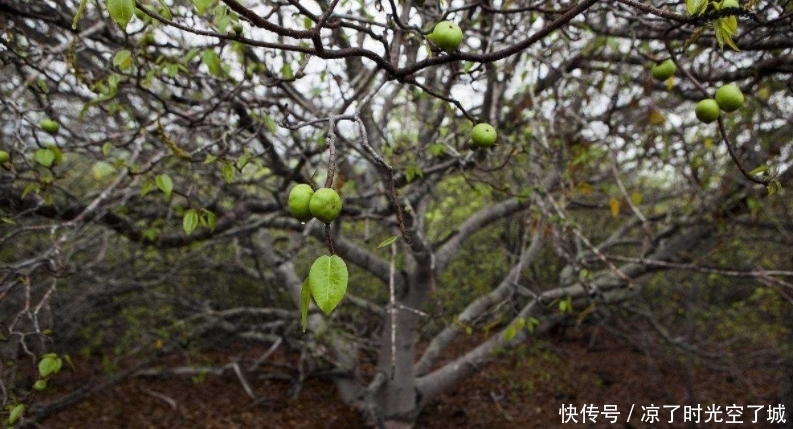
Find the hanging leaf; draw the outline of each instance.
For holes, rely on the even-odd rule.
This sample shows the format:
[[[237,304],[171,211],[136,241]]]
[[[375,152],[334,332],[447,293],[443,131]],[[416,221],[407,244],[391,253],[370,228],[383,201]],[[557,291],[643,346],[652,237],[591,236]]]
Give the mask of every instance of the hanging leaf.
[[[345,263],[341,258],[336,255],[330,256],[323,255],[316,259],[312,265],[309,275],[309,284],[314,300],[322,311],[327,315],[335,308],[345,295],[348,281],[348,271]]]
[[[311,290],[309,282],[309,278],[306,278],[301,288],[301,323],[302,331],[305,332],[307,328],[307,317],[310,304],[311,296]]]
[[[183,228],[185,232],[188,236],[193,232],[198,224],[198,213],[193,209],[189,209],[185,214],[183,218]]]
[[[118,23],[122,30],[126,31],[126,27],[134,15],[135,5],[134,0],[106,0],[106,7],[111,17]]]
[[[162,174],[155,177],[155,182],[158,188],[165,194],[169,199],[173,189],[173,183],[171,179],[168,175]]]

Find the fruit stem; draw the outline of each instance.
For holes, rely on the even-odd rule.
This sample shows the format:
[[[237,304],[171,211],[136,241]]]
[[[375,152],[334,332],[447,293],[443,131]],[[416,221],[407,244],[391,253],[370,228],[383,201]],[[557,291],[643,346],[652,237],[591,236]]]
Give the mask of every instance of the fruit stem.
[[[336,116],[330,116],[328,123],[328,134],[326,138],[326,144],[329,150],[329,158],[328,162],[327,175],[325,183],[326,188],[332,188],[335,172],[336,154],[335,141],[336,143],[335,126]]]
[[[327,239],[328,246],[331,256],[336,254],[335,248],[334,244],[330,227],[330,224],[325,224],[325,231]]]

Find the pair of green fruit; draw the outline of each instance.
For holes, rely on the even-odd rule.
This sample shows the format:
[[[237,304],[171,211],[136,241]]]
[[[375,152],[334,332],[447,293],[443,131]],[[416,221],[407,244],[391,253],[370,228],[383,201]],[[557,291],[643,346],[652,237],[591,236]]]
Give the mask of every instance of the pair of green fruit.
[[[337,218],[342,208],[342,202],[340,197],[336,191],[330,188],[321,188],[315,191],[308,184],[299,184],[291,188],[288,199],[288,207],[291,215],[301,222],[306,222],[315,217],[324,223],[330,223]]]
[[[705,123],[711,123],[717,120],[720,114],[720,110],[726,112],[733,112],[742,106],[745,100],[744,96],[738,86],[734,84],[725,84],[716,91],[715,99],[708,98],[702,100],[696,105],[695,110],[696,117],[701,121]]]

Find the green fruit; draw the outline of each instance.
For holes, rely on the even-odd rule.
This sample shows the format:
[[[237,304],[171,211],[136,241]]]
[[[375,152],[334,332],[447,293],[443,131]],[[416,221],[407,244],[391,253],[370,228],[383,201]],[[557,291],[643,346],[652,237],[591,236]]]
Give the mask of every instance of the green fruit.
[[[0,164],[3,164],[9,161],[10,160],[10,156],[8,152],[0,150]]]
[[[744,102],[744,96],[738,86],[733,84],[722,85],[716,92],[715,99],[722,111],[729,112],[737,110]]]
[[[486,123],[480,123],[475,126],[472,131],[472,148],[488,147],[493,146],[497,138],[497,133],[495,129],[490,125]]]
[[[656,80],[663,81],[668,79],[674,75],[676,71],[676,66],[673,60],[667,59],[652,67],[651,72],[652,77]]]
[[[719,104],[713,99],[703,99],[696,105],[695,110],[696,117],[701,121],[705,123],[711,123],[717,120],[720,114],[719,109]]]
[[[436,45],[447,52],[451,52],[457,49],[462,41],[463,37],[462,31],[458,25],[451,21],[442,21],[437,23],[431,35],[431,38]]]
[[[46,380],[37,380],[34,384],[33,389],[36,391],[43,391],[46,389],[47,385],[47,384]]]
[[[740,6],[738,1],[736,0],[723,0],[722,5],[721,3],[720,9],[735,8],[739,8]]]
[[[313,189],[308,184],[298,184],[291,189],[288,199],[288,205],[291,215],[301,222],[305,222],[311,220],[313,217],[309,208],[309,204],[314,193]]]
[[[309,205],[310,211],[312,215],[324,223],[329,223],[336,219],[342,208],[342,202],[340,197],[336,191],[330,188],[321,188],[316,191],[311,198]]]
[[[40,125],[43,130],[48,133],[54,135],[58,133],[60,126],[57,122],[51,119],[46,119],[42,121]]]

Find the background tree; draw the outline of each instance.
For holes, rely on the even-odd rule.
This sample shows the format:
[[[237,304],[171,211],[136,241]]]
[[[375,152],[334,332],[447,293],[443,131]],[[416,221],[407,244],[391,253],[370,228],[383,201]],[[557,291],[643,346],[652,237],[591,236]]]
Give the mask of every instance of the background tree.
[[[753,344],[781,343],[771,351],[790,368],[789,339],[791,208],[785,193],[790,181],[791,75],[793,71],[793,3],[753,0],[731,9],[697,0],[659,4],[622,0],[617,2],[403,1],[162,1],[52,2],[2,0],[2,148],[10,157],[2,166],[0,299],[6,359],[27,356],[39,363],[47,351],[74,352],[77,337],[89,352],[108,341],[148,355],[141,365],[194,339],[217,338],[217,332],[274,345],[291,344],[330,372],[344,401],[361,409],[375,425],[410,428],[422,408],[469,377],[503,350],[577,317],[616,326],[627,317],[643,320],[676,350],[720,352],[723,338],[742,334],[741,327],[720,324],[739,313],[763,326]],[[305,335],[300,328],[301,289],[313,259],[328,252],[340,256],[350,269],[349,294],[328,318],[311,307]],[[292,219],[285,208],[287,192],[297,183],[336,188],[345,203],[340,217],[329,225]],[[694,116],[694,104],[728,82],[736,82],[748,99],[737,113],[721,113],[716,124],[704,125]],[[465,35],[457,50],[443,52],[426,37],[443,18],[458,23]],[[449,361],[439,359],[458,336],[482,328],[490,332],[482,343]],[[3,405],[26,403],[29,389],[12,371],[3,370]],[[672,318],[677,308],[714,302],[713,322],[695,325]],[[471,150],[470,131],[478,121],[495,125],[499,136],[495,148]],[[675,75],[662,82],[651,80],[649,66],[669,58],[677,65]],[[40,417],[86,395],[78,391],[64,402],[38,405],[28,418]],[[362,374],[362,351],[374,351],[376,373]],[[40,124],[47,118],[60,124],[58,132]]]

